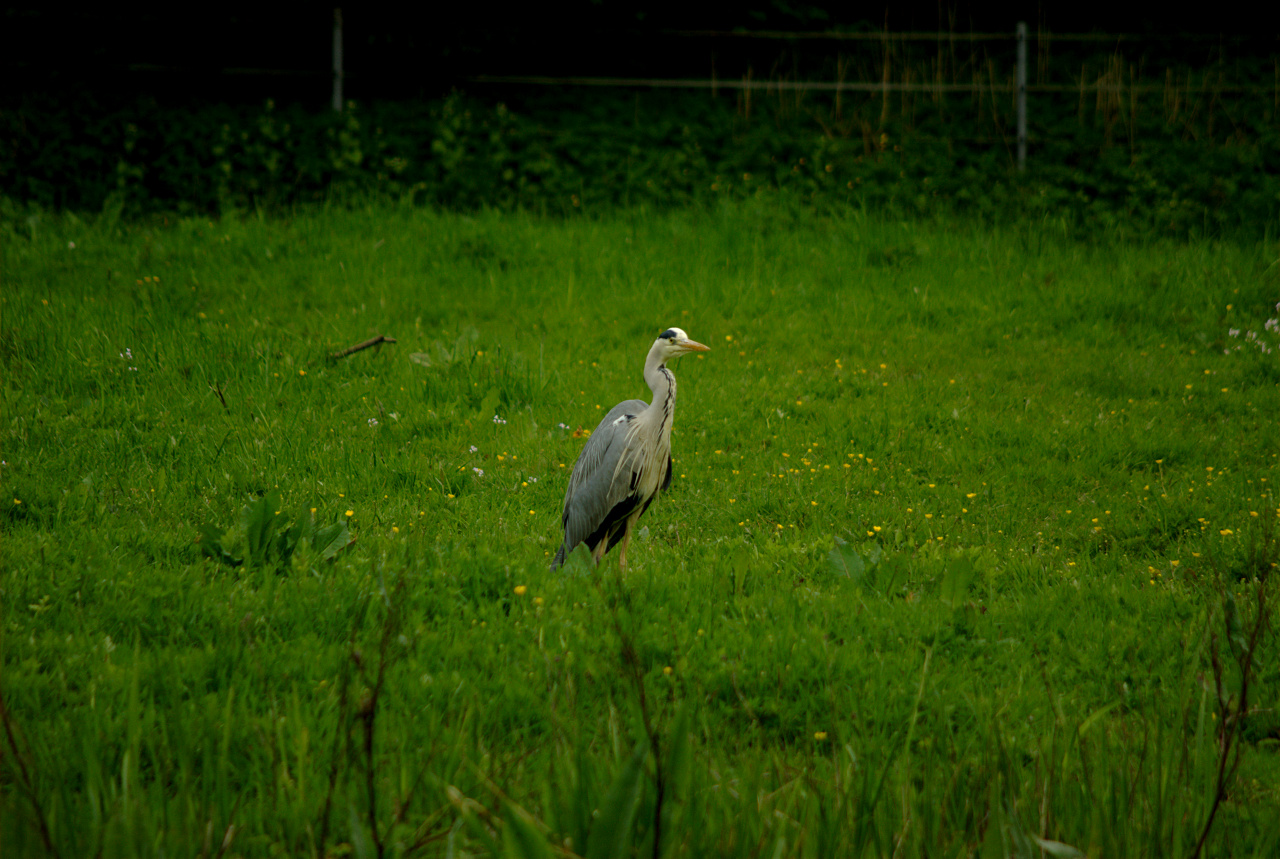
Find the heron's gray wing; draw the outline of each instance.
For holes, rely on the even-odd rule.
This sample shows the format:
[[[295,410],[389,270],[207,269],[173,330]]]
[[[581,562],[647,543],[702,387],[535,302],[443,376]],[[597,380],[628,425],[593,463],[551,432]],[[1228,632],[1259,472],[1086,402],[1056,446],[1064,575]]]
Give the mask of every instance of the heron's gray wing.
[[[567,489],[562,517],[565,530],[564,549],[566,553],[596,530],[616,504],[623,500],[630,492],[629,480],[621,479],[615,485],[613,480],[616,468],[625,451],[629,418],[640,414],[649,405],[641,400],[629,400],[619,404],[609,411],[588,440],[575,464]]]

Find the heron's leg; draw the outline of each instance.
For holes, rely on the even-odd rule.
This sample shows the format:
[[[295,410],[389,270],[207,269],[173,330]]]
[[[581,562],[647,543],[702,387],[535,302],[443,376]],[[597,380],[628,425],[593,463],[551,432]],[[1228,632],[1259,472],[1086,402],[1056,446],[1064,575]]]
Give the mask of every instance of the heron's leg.
[[[631,536],[634,519],[628,519],[620,546],[620,553],[619,564],[621,572],[625,572],[627,567],[626,558],[627,550]]]
[[[609,541],[609,535],[606,534],[596,545],[593,549],[592,554],[594,563],[598,566],[607,549]]]

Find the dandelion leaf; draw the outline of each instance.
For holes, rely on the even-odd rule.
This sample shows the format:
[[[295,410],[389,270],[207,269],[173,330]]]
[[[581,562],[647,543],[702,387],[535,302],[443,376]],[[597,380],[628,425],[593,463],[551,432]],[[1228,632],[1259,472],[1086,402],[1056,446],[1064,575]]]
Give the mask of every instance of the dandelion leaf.
[[[345,520],[340,520],[330,525],[317,528],[310,540],[312,549],[320,554],[321,558],[325,560],[331,559],[348,546],[354,542]]]
[[[234,557],[225,547],[226,532],[212,523],[208,523],[200,528],[200,540],[201,550],[204,555],[232,567],[239,567],[243,562],[243,558]]]
[[[835,573],[849,578],[856,584],[861,584],[865,576],[866,570],[866,565],[862,556],[854,547],[843,541],[838,541],[836,546],[828,553],[828,564]]]
[[[968,592],[976,577],[976,570],[971,560],[963,556],[952,559],[947,565],[942,578],[940,598],[944,604],[953,607],[957,607],[963,603],[967,597]]]
[[[279,521],[280,499],[278,493],[273,492],[251,502],[241,510],[240,523],[246,542],[246,557],[250,565],[266,563],[269,559],[273,536]]]

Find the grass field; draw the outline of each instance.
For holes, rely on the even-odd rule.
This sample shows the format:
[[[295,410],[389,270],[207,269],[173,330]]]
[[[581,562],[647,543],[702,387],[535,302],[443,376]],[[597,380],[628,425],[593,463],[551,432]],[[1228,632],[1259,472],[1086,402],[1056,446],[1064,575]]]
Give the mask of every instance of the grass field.
[[[1280,847],[1280,670],[1275,625],[1256,627],[1275,591],[1280,372],[1274,328],[1280,281],[1274,247],[1067,242],[1047,223],[1017,231],[957,222],[900,224],[860,215],[822,220],[763,203],[707,212],[550,221],[505,214],[453,215],[390,207],[132,225],[49,216],[3,223],[1,588],[5,735],[0,738],[0,840],[5,857],[60,856],[861,855],[1191,855],[1212,810],[1206,855],[1274,855]],[[646,514],[624,578],[613,555],[595,572],[578,557],[551,574],[563,492],[582,437],[616,401],[647,394],[640,368],[655,334],[675,324],[714,351],[679,361],[673,489]],[[326,355],[379,333],[399,342],[330,362]]]

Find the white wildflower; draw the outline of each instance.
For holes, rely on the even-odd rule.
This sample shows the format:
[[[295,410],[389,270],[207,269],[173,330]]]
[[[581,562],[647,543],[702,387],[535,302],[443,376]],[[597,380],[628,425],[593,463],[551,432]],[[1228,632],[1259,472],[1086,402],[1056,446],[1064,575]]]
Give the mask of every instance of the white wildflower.
[[[472,471],[473,470],[478,477],[484,477],[484,471],[477,467],[473,467]]]
[[[507,422],[506,420],[502,419],[497,415],[495,414],[492,420],[494,424],[506,424]]]
[[[378,426],[379,421],[375,418],[368,418],[368,424],[371,428]]]
[[[471,445],[469,449],[471,451],[470,452],[474,453],[478,451],[478,449],[475,445]]]

